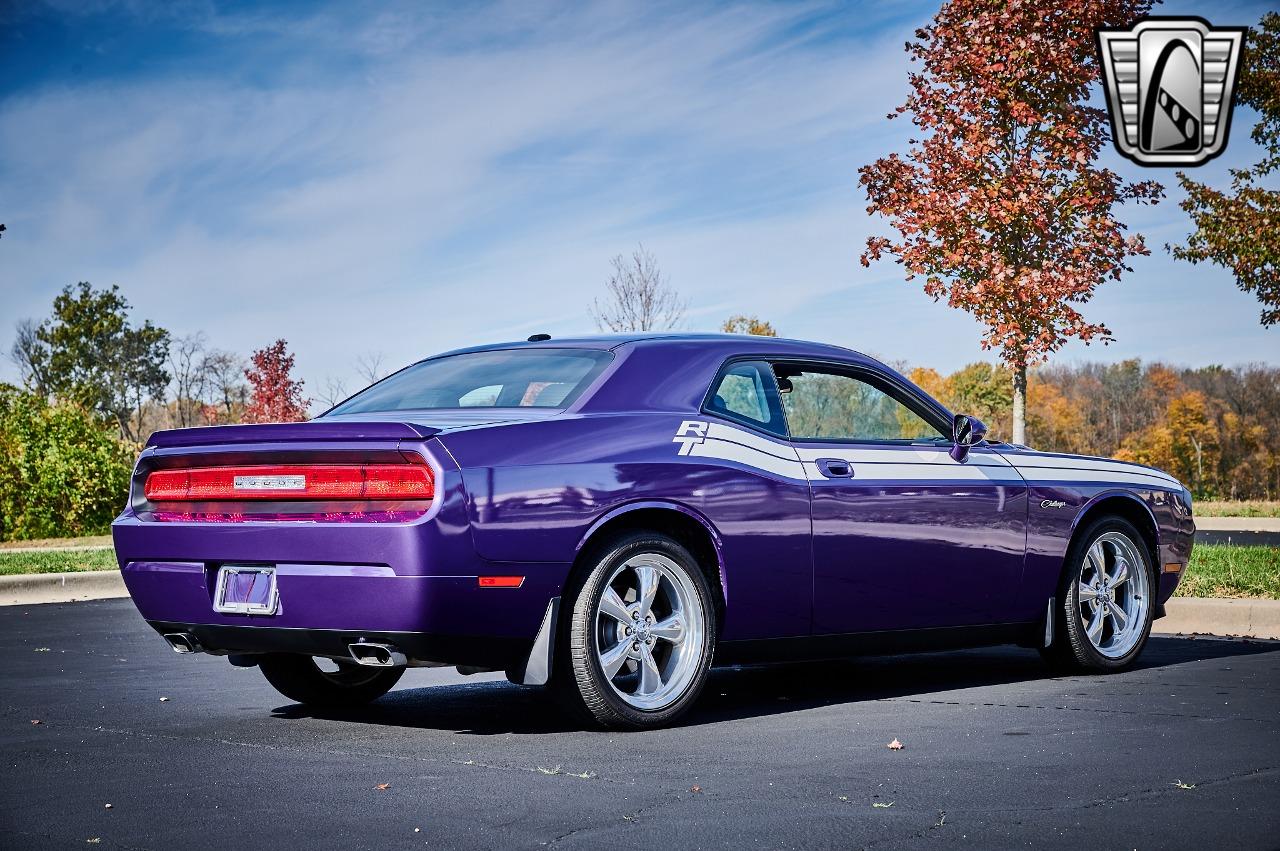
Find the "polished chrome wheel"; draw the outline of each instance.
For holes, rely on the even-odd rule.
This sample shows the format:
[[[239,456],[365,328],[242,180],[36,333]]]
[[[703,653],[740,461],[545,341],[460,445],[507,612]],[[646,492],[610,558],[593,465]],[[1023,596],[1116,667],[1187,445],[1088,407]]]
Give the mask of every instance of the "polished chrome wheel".
[[[1078,581],[1079,616],[1084,632],[1092,646],[1106,658],[1115,659],[1125,656],[1143,639],[1150,600],[1148,570],[1137,546],[1127,535],[1117,531],[1108,531],[1098,537],[1087,550]]]
[[[640,553],[629,558],[613,572],[600,596],[595,615],[596,656],[604,676],[618,696],[629,705],[639,710],[660,710],[677,701],[699,674],[706,637],[701,599],[697,589],[683,568],[667,556],[656,553]]]

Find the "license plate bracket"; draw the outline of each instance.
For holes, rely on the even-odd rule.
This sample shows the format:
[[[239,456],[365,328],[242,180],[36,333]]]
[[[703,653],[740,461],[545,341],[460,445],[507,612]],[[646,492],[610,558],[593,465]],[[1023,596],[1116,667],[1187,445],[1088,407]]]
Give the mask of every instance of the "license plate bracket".
[[[279,611],[279,596],[276,579],[276,571],[274,567],[254,565],[222,565],[217,575],[213,605],[215,611],[226,614],[273,615]]]

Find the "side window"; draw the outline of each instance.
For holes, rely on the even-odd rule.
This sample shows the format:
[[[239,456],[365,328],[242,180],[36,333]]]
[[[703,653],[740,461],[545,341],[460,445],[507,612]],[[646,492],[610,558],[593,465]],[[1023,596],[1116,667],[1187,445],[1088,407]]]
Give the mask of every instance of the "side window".
[[[888,392],[888,388],[851,375],[779,364],[777,379],[791,435],[796,439],[817,439],[902,442],[947,441],[946,435]]]
[[[770,365],[760,361],[744,361],[731,364],[722,371],[706,406],[708,411],[736,420],[742,421],[781,436],[786,436],[786,429],[773,372]]]

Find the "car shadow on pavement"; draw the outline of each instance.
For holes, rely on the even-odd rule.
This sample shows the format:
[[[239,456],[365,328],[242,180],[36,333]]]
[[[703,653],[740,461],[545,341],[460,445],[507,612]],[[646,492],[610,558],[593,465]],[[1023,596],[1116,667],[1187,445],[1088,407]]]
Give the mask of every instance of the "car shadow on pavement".
[[[1064,675],[1047,668],[1036,651],[1009,646],[960,651],[883,656],[863,656],[830,661],[715,668],[696,706],[673,726],[691,727],[744,718],[778,715],[821,707],[905,697],[920,697],[960,690],[1010,685],[1031,681],[1061,681],[1077,683],[1083,688],[1118,675]],[[395,690],[369,706],[346,712],[325,712],[294,704],[273,709],[273,717],[281,719],[315,718],[480,735],[558,733],[585,729],[586,725],[561,706],[548,690],[515,686],[502,680]],[[1280,652],[1280,642],[1240,641],[1154,636],[1137,663],[1120,677],[1192,662]]]

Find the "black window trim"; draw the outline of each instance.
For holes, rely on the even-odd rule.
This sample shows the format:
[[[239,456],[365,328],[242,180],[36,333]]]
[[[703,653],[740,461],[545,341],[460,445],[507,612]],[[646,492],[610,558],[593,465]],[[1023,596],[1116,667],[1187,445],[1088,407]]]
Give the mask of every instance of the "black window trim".
[[[758,422],[729,411],[723,411],[711,407],[711,403],[717,390],[727,371],[736,364],[746,362],[761,362],[772,365],[773,359],[766,355],[735,355],[725,360],[717,371],[705,394],[699,409],[700,413],[729,421],[744,426],[769,438],[785,441],[791,440],[788,422],[781,401],[781,396],[776,383],[776,379],[771,368],[769,377],[774,393],[778,401],[778,412],[780,417],[783,433],[772,431]]]

